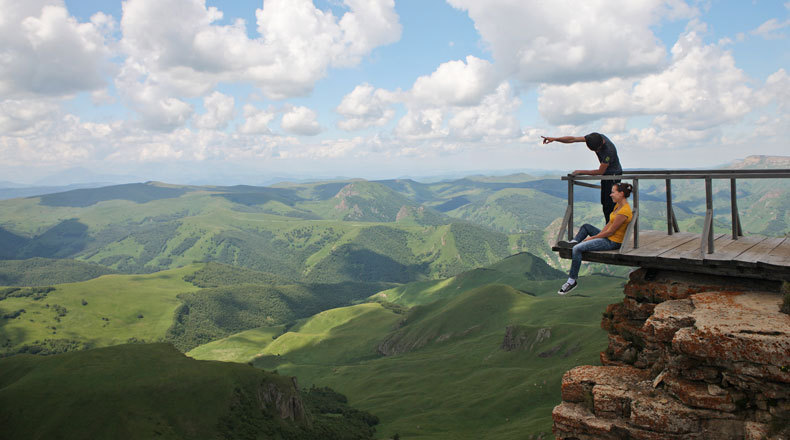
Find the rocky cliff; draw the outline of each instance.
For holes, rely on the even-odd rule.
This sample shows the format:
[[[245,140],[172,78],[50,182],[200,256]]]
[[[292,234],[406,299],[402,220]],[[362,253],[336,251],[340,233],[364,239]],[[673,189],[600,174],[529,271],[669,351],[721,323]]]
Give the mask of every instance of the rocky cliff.
[[[707,276],[639,269],[630,275],[623,302],[610,305],[604,314],[602,326],[609,334],[609,346],[601,355],[602,366],[581,366],[565,373],[562,383],[562,403],[553,409],[554,435],[559,439],[790,439],[790,316],[780,312],[781,284],[769,281]]]

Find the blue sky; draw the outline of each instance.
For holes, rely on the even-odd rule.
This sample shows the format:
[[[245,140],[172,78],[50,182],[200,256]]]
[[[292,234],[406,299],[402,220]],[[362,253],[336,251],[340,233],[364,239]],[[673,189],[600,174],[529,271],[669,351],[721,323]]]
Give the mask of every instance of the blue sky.
[[[539,136],[582,135],[596,130],[607,134],[617,145],[624,167],[711,167],[752,155],[787,155],[790,130],[790,1],[592,0],[588,1],[462,0],[273,0],[259,1],[179,0],[34,0],[23,2],[0,0],[6,19],[0,22],[0,181],[65,183],[83,180],[158,180],[175,183],[257,184],[283,178],[359,177],[373,179],[595,168],[595,157],[581,145],[541,145]]]

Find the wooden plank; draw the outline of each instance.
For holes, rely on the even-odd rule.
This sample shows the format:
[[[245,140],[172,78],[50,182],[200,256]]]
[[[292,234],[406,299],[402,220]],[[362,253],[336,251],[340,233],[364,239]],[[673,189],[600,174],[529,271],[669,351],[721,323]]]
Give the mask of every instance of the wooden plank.
[[[733,240],[730,238],[724,241],[721,247],[722,248],[716,247],[714,254],[709,254],[705,255],[705,260],[716,261],[729,261],[767,238],[763,236],[752,235],[739,238],[738,240]]]
[[[786,239],[783,237],[775,237],[773,238],[767,238],[734,258],[732,259],[737,265],[744,266],[756,266],[758,261],[767,255]]]
[[[658,243],[667,238],[671,236],[661,231],[654,231],[644,231],[640,232],[640,245],[638,249],[653,249]],[[635,250],[632,248],[620,253],[626,254],[633,250]]]
[[[671,259],[678,260],[682,259],[693,260],[701,262],[700,253],[700,240],[693,240],[656,256],[660,259]],[[714,235],[714,249],[717,244],[721,244],[721,238],[725,237],[727,234],[720,233]]]
[[[666,236],[662,239],[648,245],[639,247],[621,255],[633,257],[655,257],[660,254],[673,249],[690,241],[695,240],[699,241],[700,237],[698,234],[684,233],[680,233],[670,236]]]
[[[766,256],[758,261],[758,265],[777,266],[785,266],[790,267],[790,238],[787,237]]]
[[[661,240],[666,237],[669,237],[669,235],[661,231],[655,231],[649,230],[647,231],[640,231],[639,242],[640,248],[648,246]]]

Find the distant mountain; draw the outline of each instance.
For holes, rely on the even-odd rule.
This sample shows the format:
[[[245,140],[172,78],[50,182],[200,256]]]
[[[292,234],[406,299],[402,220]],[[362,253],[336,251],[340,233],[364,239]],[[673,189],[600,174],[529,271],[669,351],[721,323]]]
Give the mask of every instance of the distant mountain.
[[[94,188],[106,186],[109,184],[107,183],[96,183],[74,184],[63,186],[40,186],[18,185],[7,185],[0,182],[0,200],[35,196],[62,192],[84,188]]]
[[[303,183],[283,183],[271,187],[249,186],[190,186],[148,182],[72,190],[25,199],[0,201],[0,258],[73,258],[99,264],[124,272],[148,272],[181,266],[196,261],[216,261],[281,275],[292,280],[325,283],[359,280],[401,282],[452,275],[524,250],[544,258],[557,268],[568,267],[550,251],[567,204],[567,183],[557,178],[538,178],[524,174],[491,177],[479,176],[427,184],[407,179],[368,181],[360,179]],[[738,184],[740,217],[746,232],[781,236],[790,232],[790,182],[778,180],[740,179]],[[682,231],[701,232],[705,211],[704,190],[702,181],[673,182],[673,206]],[[664,181],[643,180],[640,185],[640,229],[666,229]],[[574,225],[589,223],[603,227],[599,191],[578,186],[574,191]],[[714,181],[714,229],[730,229],[729,188],[725,180]],[[755,157],[744,159],[742,167],[785,163],[782,158]],[[589,270],[609,270],[594,264]]]
[[[184,265],[196,261],[215,261],[277,274],[290,280],[329,283],[358,280],[404,282],[426,277],[445,276],[501,259],[510,254],[507,237],[482,227],[452,219],[428,206],[419,204],[380,183],[361,181],[290,185],[283,187],[202,187],[171,185],[153,182],[74,190],[31,198],[0,201],[0,258],[11,259],[42,258],[73,258],[103,265],[119,271],[145,273]]]
[[[722,168],[735,169],[790,169],[790,156],[777,156],[753,155],[740,160],[737,160],[726,165]]]

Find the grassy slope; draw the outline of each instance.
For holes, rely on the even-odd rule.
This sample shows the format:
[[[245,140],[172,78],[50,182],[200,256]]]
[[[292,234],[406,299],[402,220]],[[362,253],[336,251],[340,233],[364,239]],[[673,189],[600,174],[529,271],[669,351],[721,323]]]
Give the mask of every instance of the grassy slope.
[[[313,331],[309,320],[293,333],[287,333],[262,349],[264,355],[256,360],[256,365],[299,376],[303,382],[330,386],[348,395],[352,404],[377,414],[383,420],[379,432],[386,435],[400,434],[406,438],[524,438],[525,433],[550,432],[551,408],[559,402],[560,379],[563,373],[577,364],[596,362],[600,351],[606,347],[606,335],[599,327],[599,315],[606,305],[620,298],[622,279],[594,276],[583,279],[578,295],[566,298],[556,297],[557,282],[535,282],[532,288],[539,296],[533,297],[501,285],[491,285],[471,290],[456,297],[431,304],[400,329],[404,339],[426,343],[413,351],[386,357],[375,357],[377,346],[404,316],[382,308],[370,308],[361,320],[347,319],[348,309],[327,310],[323,315],[341,314],[340,325]],[[508,352],[501,350],[506,325],[522,325],[533,339],[540,328],[551,328],[552,337],[529,350]],[[549,357],[537,356],[556,347],[558,351]],[[338,355],[337,347],[343,347],[348,356]]]
[[[20,355],[0,360],[0,422],[2,438],[115,439],[228,439],[238,440],[272,438],[287,440],[323,438],[323,439],[371,439],[375,417],[346,406],[344,397],[326,389],[299,391],[290,377],[264,372],[246,365],[221,362],[199,361],[186,357],[167,344],[133,344],[48,356]],[[284,410],[290,411],[295,417],[283,419],[281,415]]]
[[[196,361],[183,356],[167,344],[133,344],[45,357],[22,355],[0,360],[0,407],[4,408],[0,417],[4,438],[161,438],[198,439],[218,436],[219,419],[229,413],[235,387],[254,390],[262,381],[274,382],[281,390],[294,392],[289,378],[273,375],[238,364]]]
[[[194,349],[189,354],[200,359],[219,359],[245,362],[255,357],[256,366],[297,375],[302,383],[330,386],[348,395],[352,404],[379,415],[382,419],[381,434],[390,436],[397,432],[407,438],[523,438],[524,433],[548,432],[550,428],[550,410],[559,400],[558,390],[562,373],[576,364],[595,362],[599,353],[606,346],[606,335],[599,327],[599,312],[621,296],[622,279],[596,276],[584,278],[576,296],[564,298],[555,295],[559,280],[536,281],[528,279],[525,273],[540,273],[543,279],[561,275],[526,253],[503,260],[490,267],[471,271],[447,280],[418,282],[387,291],[387,304],[369,303],[329,310],[300,321],[282,335],[283,327],[267,327],[246,331]],[[519,325],[533,339],[540,328],[550,328],[553,337],[526,350],[507,352],[500,349],[507,325]],[[384,357],[376,351],[384,340],[397,340],[406,351],[400,354]],[[547,357],[537,356],[553,349],[557,351]],[[405,313],[405,307],[418,306]]]
[[[66,338],[86,341],[98,346],[125,343],[130,337],[149,341],[161,339],[172,324],[174,311],[182,302],[176,297],[180,293],[197,290],[195,286],[182,280],[184,276],[197,270],[197,264],[186,267],[147,275],[107,275],[84,282],[57,285],[55,291],[49,293],[46,298],[36,301],[30,298],[8,298],[0,302],[0,309],[7,311],[24,309],[25,313],[12,320],[0,320],[0,325],[5,338],[11,340],[12,346],[37,340]],[[55,304],[65,307],[67,314],[56,320]],[[86,301],[88,305],[82,305],[82,300]]]

